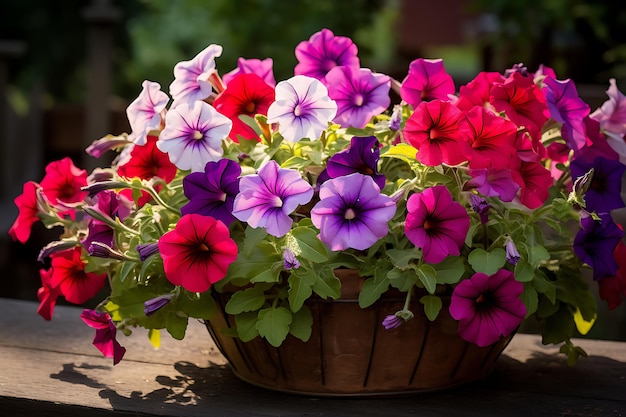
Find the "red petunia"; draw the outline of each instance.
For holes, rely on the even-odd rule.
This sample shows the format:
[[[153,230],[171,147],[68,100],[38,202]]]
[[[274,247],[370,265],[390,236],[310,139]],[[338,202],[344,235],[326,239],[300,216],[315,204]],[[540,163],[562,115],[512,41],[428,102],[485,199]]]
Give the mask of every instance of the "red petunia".
[[[535,84],[531,78],[523,76],[519,72],[515,72],[502,83],[496,84],[492,87],[490,95],[490,102],[498,112],[502,112],[519,127],[525,127],[528,131],[533,139],[537,140],[541,138],[541,129],[550,116],[545,98],[539,87]]]
[[[47,199],[54,205],[63,207],[67,203],[71,204],[83,201],[88,194],[80,188],[87,185],[87,170],[77,168],[69,157],[66,157],[61,160],[50,162],[45,169],[45,175],[40,184]],[[74,217],[74,210],[68,209],[68,211],[60,214],[67,214]]]
[[[37,189],[41,187],[36,182],[30,181],[24,184],[23,189],[23,193],[14,199],[14,202],[18,208],[18,216],[8,232],[12,239],[24,243],[29,239],[32,227],[35,222],[39,220],[37,216],[38,211],[37,202]]]
[[[164,234],[160,239],[158,243],[166,278],[175,285],[180,285],[192,292],[203,292],[208,290],[211,285],[224,277],[229,266],[236,258],[238,250],[236,243],[230,236],[228,229],[222,222],[212,217],[195,214],[187,214],[182,216],[174,229]]]
[[[532,210],[539,207],[549,198],[549,188],[553,183],[553,179],[549,170],[544,167],[541,163],[532,161],[523,161],[518,158],[513,158],[511,170],[514,181],[521,186],[520,199],[521,203]]]
[[[505,79],[499,72],[480,72],[474,79],[465,85],[460,87],[458,100],[454,104],[461,110],[467,111],[476,106],[483,107],[489,103],[489,100],[492,86],[497,83],[502,83]]]
[[[51,277],[52,269],[48,270],[42,269],[40,271],[40,276],[42,285],[37,292],[37,296],[40,302],[37,312],[46,320],[51,320],[52,318],[57,299],[61,294],[59,288],[51,285]]]
[[[427,166],[436,166],[441,164],[456,165],[468,160],[469,145],[463,138],[459,128],[459,121],[462,116],[462,112],[448,101],[435,100],[428,102],[421,102],[407,121],[405,126],[404,135],[406,142],[418,149],[416,159]]]
[[[465,118],[460,121],[459,127],[465,137],[471,148],[469,156],[471,169],[478,169],[491,167],[495,169],[503,169],[509,166],[512,157],[516,151],[514,147],[517,129],[516,125],[510,121],[498,116],[491,111],[483,107],[474,107],[466,114]]]
[[[233,126],[228,136],[234,141],[238,143],[238,135],[249,140],[260,140],[254,129],[242,121],[239,117],[241,115],[246,115],[253,118],[257,114],[267,115],[268,108],[275,101],[275,94],[274,89],[264,82],[262,78],[255,74],[249,73],[242,73],[235,76],[228,84],[226,89],[215,98],[214,105],[217,111],[226,116],[233,122]]]
[[[107,278],[106,274],[89,273],[85,271],[85,267],[86,263],[81,259],[82,249],[78,246],[73,249],[56,253],[50,255],[52,270],[51,268],[50,287],[58,288],[67,301],[76,304],[81,304],[87,301],[96,295],[104,286]]]
[[[613,256],[618,265],[618,270],[614,276],[605,278],[598,280],[599,290],[599,295],[601,299],[606,301],[609,309],[611,310],[622,304],[622,298],[626,296],[626,245],[620,240],[613,253]]]

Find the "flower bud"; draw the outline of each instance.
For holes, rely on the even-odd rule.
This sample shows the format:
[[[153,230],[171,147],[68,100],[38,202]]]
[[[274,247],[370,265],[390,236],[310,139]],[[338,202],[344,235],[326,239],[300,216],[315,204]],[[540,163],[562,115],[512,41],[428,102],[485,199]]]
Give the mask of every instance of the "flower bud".
[[[151,256],[159,252],[158,242],[152,242],[150,243],[146,243],[140,244],[136,246],[136,249],[139,254],[141,261],[145,261]]]
[[[144,302],[144,311],[145,315],[149,317],[153,315],[157,311],[169,303],[173,299],[174,295],[173,293],[168,294],[151,299]]]
[[[505,244],[506,255],[506,259],[510,264],[515,265],[519,262],[520,258],[520,255],[512,239],[508,238]]]

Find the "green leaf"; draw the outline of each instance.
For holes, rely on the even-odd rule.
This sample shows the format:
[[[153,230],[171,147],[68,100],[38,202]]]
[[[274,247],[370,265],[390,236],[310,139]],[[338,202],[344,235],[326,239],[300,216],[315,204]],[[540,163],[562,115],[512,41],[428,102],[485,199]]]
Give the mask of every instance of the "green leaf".
[[[527,250],[528,254],[528,261],[533,268],[537,268],[542,261],[546,261],[550,259],[550,255],[548,251],[544,247],[540,245],[526,245]]]
[[[419,301],[424,305],[424,311],[427,317],[430,321],[434,321],[437,317],[442,307],[442,301],[439,296],[431,295],[426,295],[421,297]]]
[[[303,227],[296,227],[290,232],[295,239],[299,249],[301,250],[301,256],[310,261],[315,263],[319,263],[327,261],[329,257],[327,249],[323,242],[317,237],[317,232],[311,228]]]
[[[240,253],[235,261],[229,267],[228,272],[230,276],[238,278],[243,278],[251,282],[278,282],[282,268],[282,254],[278,254],[272,245],[265,243],[261,243],[257,245],[256,249],[249,254]]]
[[[244,254],[249,255],[257,251],[259,244],[264,240],[267,235],[267,233],[265,229],[261,227],[257,228],[247,227],[245,231],[245,235],[243,251]]]
[[[288,295],[289,304],[292,312],[298,312],[302,307],[304,303],[312,294],[312,287],[316,280],[315,271],[309,270],[302,271],[298,270],[298,272],[293,272],[288,279],[289,286]]]
[[[362,308],[368,307],[378,300],[382,294],[386,292],[389,288],[390,282],[386,274],[376,274],[375,276],[364,281],[363,286],[359,295],[359,306]]]
[[[430,294],[434,293],[436,289],[437,279],[435,270],[432,266],[424,264],[419,267],[416,271],[419,279]]]
[[[506,261],[506,254],[505,250],[501,248],[497,248],[490,252],[488,252],[480,248],[476,248],[468,255],[468,262],[476,272],[481,272],[490,275],[495,274],[499,269],[503,267]]]
[[[229,314],[237,314],[245,312],[255,311],[261,308],[265,304],[266,300],[264,292],[260,287],[253,286],[242,290],[239,290],[232,295],[225,307],[225,311]]]
[[[528,284],[524,284],[524,292],[520,296],[520,298],[523,302],[526,307],[527,311],[526,318],[527,318],[536,312],[538,308],[538,296],[537,292],[533,287]]]
[[[532,283],[537,292],[542,293],[552,304],[556,304],[556,288],[553,282],[549,281],[544,275],[541,271],[537,271],[533,280]]]
[[[286,169],[299,169],[311,164],[312,161],[309,160],[305,158],[297,156],[293,156],[281,164],[280,167]]]
[[[208,291],[206,292],[197,294],[195,293],[184,293],[180,296],[176,298],[176,307],[187,314],[190,317],[207,320],[214,314],[216,307],[215,301]]]
[[[122,283],[123,282],[128,278],[128,276],[133,274],[135,269],[139,264],[135,262],[128,261],[123,263],[122,262],[122,267],[120,269],[119,275],[119,279]]]
[[[259,312],[256,327],[260,335],[266,339],[272,346],[277,347],[283,342],[289,332],[289,326],[292,321],[292,314],[287,308],[283,307],[274,308],[273,307],[263,309]]]
[[[341,282],[334,274],[331,269],[323,269],[318,272],[315,282],[312,287],[313,291],[319,296],[324,299],[336,299],[340,297]]]
[[[440,263],[432,265],[436,272],[436,279],[438,284],[457,284],[465,272],[465,266],[462,258],[458,256],[448,256]]]
[[[515,264],[514,273],[515,279],[520,282],[529,282],[533,280],[535,276],[535,270],[524,258],[520,258],[516,265]]]
[[[401,270],[396,268],[392,268],[387,274],[391,286],[403,292],[407,292],[417,283],[419,279],[414,269]]]
[[[258,317],[258,313],[256,310],[252,312],[248,312],[235,315],[235,321],[236,325],[237,333],[239,337],[243,342],[247,342],[253,339],[259,335],[259,332],[256,326]]]
[[[289,328],[289,332],[295,337],[305,342],[309,340],[312,332],[313,318],[309,309],[305,306],[297,312],[292,315],[292,321]]]
[[[415,162],[416,152],[417,154],[417,149],[407,144],[401,143],[397,145],[391,146],[384,152],[379,155],[383,158],[387,157],[399,159],[409,163]]]
[[[559,309],[555,314],[545,318],[545,324],[542,337],[542,344],[557,344],[569,339],[573,333],[575,328],[574,320],[572,314],[567,306],[562,303]]]
[[[385,252],[389,257],[393,265],[399,268],[404,268],[409,265],[412,261],[416,259],[420,256],[418,251],[413,248],[401,250],[399,249],[389,249]]]
[[[188,323],[188,317],[182,317],[175,313],[172,313],[167,316],[166,328],[168,332],[174,339],[181,340],[184,338],[186,330]]]

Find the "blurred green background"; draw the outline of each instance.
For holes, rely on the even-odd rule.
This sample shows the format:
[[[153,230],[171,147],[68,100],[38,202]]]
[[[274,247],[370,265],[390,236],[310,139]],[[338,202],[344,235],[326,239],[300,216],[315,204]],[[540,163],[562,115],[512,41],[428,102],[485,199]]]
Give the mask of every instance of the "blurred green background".
[[[467,82],[480,70],[502,71],[521,61],[533,72],[540,63],[553,67],[560,79],[573,78],[582,97],[595,109],[605,100],[609,77],[614,77],[626,92],[626,8],[621,0],[343,0],[62,0],[3,0],[0,16],[0,180],[0,297],[35,299],[40,284],[36,256],[42,246],[59,234],[36,225],[28,245],[13,244],[6,233],[18,212],[13,203],[24,181],[41,179],[46,162],[68,155],[84,168],[97,163],[84,155],[85,145],[106,134],[128,131],[125,108],[139,93],[143,79],[159,82],[165,92],[173,79],[172,68],[178,61],[190,59],[212,42],[225,47],[216,67],[222,74],[234,69],[238,58],[273,58],[276,80],[291,77],[295,64],[294,47],[324,27],[333,30],[336,35],[350,36],[358,46],[362,65],[402,80],[413,58],[441,58],[458,85]],[[626,307],[621,305],[608,322],[594,328],[589,336],[626,340]],[[601,308],[601,320],[608,313]]]

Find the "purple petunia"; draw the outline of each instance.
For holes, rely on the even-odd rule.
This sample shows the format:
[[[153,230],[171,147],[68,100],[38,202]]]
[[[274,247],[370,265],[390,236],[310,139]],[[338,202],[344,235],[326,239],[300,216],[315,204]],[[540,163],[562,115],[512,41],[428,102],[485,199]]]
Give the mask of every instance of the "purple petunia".
[[[303,41],[298,44],[295,50],[295,54],[298,62],[294,70],[294,75],[305,75],[314,78],[323,82],[327,73],[332,69],[338,66],[345,66],[359,68],[360,64],[358,56],[358,49],[351,39],[343,36],[335,36],[331,30],[327,29],[324,29],[312,35],[308,41]]]
[[[371,177],[358,173],[327,180],[321,187],[319,195],[320,200],[311,211],[311,219],[314,225],[320,229],[320,239],[333,250],[343,250],[349,248],[360,250],[367,249],[388,233],[388,221],[394,216],[396,209],[394,201],[389,197],[381,193],[379,188]]]
[[[355,136],[351,138],[350,146],[346,149],[338,152],[329,158],[327,165],[327,173],[330,178],[335,178],[357,172],[362,174],[371,176],[381,190],[385,187],[386,179],[384,175],[378,172],[378,163],[380,156],[380,145],[376,136],[362,137]]]
[[[575,237],[573,246],[575,254],[585,263],[593,268],[593,280],[599,280],[608,277],[614,276],[618,268],[618,266],[613,256],[613,252],[619,242],[625,233],[615,224],[610,214],[606,213],[599,214],[600,220],[596,221],[590,216],[581,218],[581,228]]]
[[[569,148],[579,150],[587,143],[584,119],[589,115],[590,107],[579,96],[573,81],[569,79],[564,81],[556,80],[547,76],[544,80],[544,86],[543,90],[551,117],[558,122],[562,124],[562,135]]]
[[[377,115],[387,109],[390,103],[389,91],[390,87],[390,78],[386,75],[374,73],[366,68],[356,68],[344,66],[339,66],[329,71],[325,78],[330,98],[336,101],[338,108],[334,121],[344,127],[364,128],[373,116]]]
[[[236,219],[232,214],[234,200],[239,191],[239,177],[241,173],[241,166],[235,161],[228,159],[222,159],[217,162],[211,161],[207,163],[203,172],[196,172],[188,174],[183,180],[184,195],[189,199],[188,203],[181,208],[181,215],[195,213],[216,218],[228,226]]]
[[[296,210],[299,205],[308,203],[311,199],[314,191],[311,185],[302,179],[298,171],[289,169],[282,169],[275,161],[271,160],[260,168],[257,174],[243,176],[240,181],[240,192],[236,197],[234,201],[233,215],[238,219],[247,222],[252,228],[264,227],[270,235],[281,237],[288,233],[293,222],[289,215]]]
[[[602,213],[623,207],[625,205],[620,194],[622,187],[622,178],[626,170],[626,166],[615,160],[610,160],[599,155],[591,162],[584,159],[574,159],[570,165],[571,175],[574,180],[584,175],[591,169],[594,170],[589,186],[584,196],[585,200],[585,209],[590,212],[595,212]]]
[[[470,225],[470,219],[465,208],[453,199],[447,187],[440,185],[426,189],[420,193],[411,194],[407,202],[407,213],[405,227],[405,233],[408,239],[417,247],[422,249],[424,261],[430,263],[438,263],[444,260],[449,255],[459,255]]]

